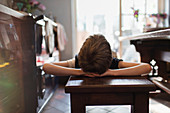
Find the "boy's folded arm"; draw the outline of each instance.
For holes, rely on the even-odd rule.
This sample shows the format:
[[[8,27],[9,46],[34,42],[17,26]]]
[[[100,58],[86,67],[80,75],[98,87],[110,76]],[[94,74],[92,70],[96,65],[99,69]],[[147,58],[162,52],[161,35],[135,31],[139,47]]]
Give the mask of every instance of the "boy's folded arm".
[[[82,75],[85,73],[80,69],[70,68],[63,66],[59,65],[61,66],[51,63],[46,63],[45,65],[44,63],[43,69],[46,73],[54,75],[62,76],[75,75]]]
[[[136,75],[140,75],[149,73],[151,70],[151,66],[149,64],[145,63],[133,63],[125,62],[121,61],[119,65],[119,67],[122,67],[119,69],[109,69],[103,74],[100,76],[108,76],[106,75],[115,76],[123,75],[127,76],[126,75],[128,76],[133,75],[131,76]]]
[[[61,66],[65,67],[69,67],[69,65],[67,61],[61,61],[57,62],[53,62],[52,64]]]

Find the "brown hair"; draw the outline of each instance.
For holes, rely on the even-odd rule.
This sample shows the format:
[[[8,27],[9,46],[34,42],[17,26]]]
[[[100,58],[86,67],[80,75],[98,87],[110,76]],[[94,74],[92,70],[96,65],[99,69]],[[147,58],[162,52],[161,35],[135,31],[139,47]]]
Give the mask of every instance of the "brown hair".
[[[100,74],[104,73],[110,66],[112,58],[110,45],[107,41],[103,35],[98,34],[98,35],[89,36],[84,43],[78,55],[79,64],[83,71],[86,72],[90,72]]]

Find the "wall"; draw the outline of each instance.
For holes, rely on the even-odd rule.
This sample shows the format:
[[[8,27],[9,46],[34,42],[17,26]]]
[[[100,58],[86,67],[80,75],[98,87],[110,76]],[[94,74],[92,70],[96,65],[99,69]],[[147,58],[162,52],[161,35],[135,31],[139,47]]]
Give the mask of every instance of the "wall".
[[[72,12],[72,6],[71,8],[72,2],[74,0],[36,0],[38,1],[45,5],[47,9],[44,12],[44,14],[48,16],[48,14],[49,16],[51,12],[53,16],[57,18],[57,22],[61,23],[64,27],[67,35],[68,40],[65,50],[61,52],[61,60],[64,60],[72,58],[73,54],[73,48],[72,39],[76,39],[72,37],[74,36],[72,32],[75,31],[72,28],[72,15],[71,10]],[[41,12],[36,11],[35,14],[41,14]]]
[[[164,13],[165,11],[165,0],[158,0],[158,12],[160,13]]]

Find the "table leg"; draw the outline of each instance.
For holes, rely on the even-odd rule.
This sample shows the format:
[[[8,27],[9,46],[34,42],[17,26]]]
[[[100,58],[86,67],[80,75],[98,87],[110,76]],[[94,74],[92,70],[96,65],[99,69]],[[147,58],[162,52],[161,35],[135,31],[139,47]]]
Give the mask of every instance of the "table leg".
[[[81,95],[79,94],[71,94],[71,113],[85,113],[86,111],[86,107],[83,99]]]
[[[135,93],[134,96],[134,105],[132,105],[131,109],[131,113],[149,113],[149,94],[147,93]]]

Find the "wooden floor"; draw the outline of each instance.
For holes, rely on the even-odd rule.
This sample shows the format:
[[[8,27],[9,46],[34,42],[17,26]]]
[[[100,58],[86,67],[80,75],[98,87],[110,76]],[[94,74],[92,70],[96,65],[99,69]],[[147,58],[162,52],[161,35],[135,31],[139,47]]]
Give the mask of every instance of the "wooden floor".
[[[42,112],[43,113],[71,113],[70,106],[70,96],[69,94],[65,94],[64,90],[64,86],[59,86],[55,92],[53,96],[47,104]],[[167,93],[163,93],[159,95],[158,95],[153,98],[150,98],[149,103],[150,103],[149,106],[150,112],[148,113],[170,113],[170,95],[166,94]],[[130,106],[128,105],[124,106],[87,106],[86,108],[86,112],[89,113],[130,113]]]

